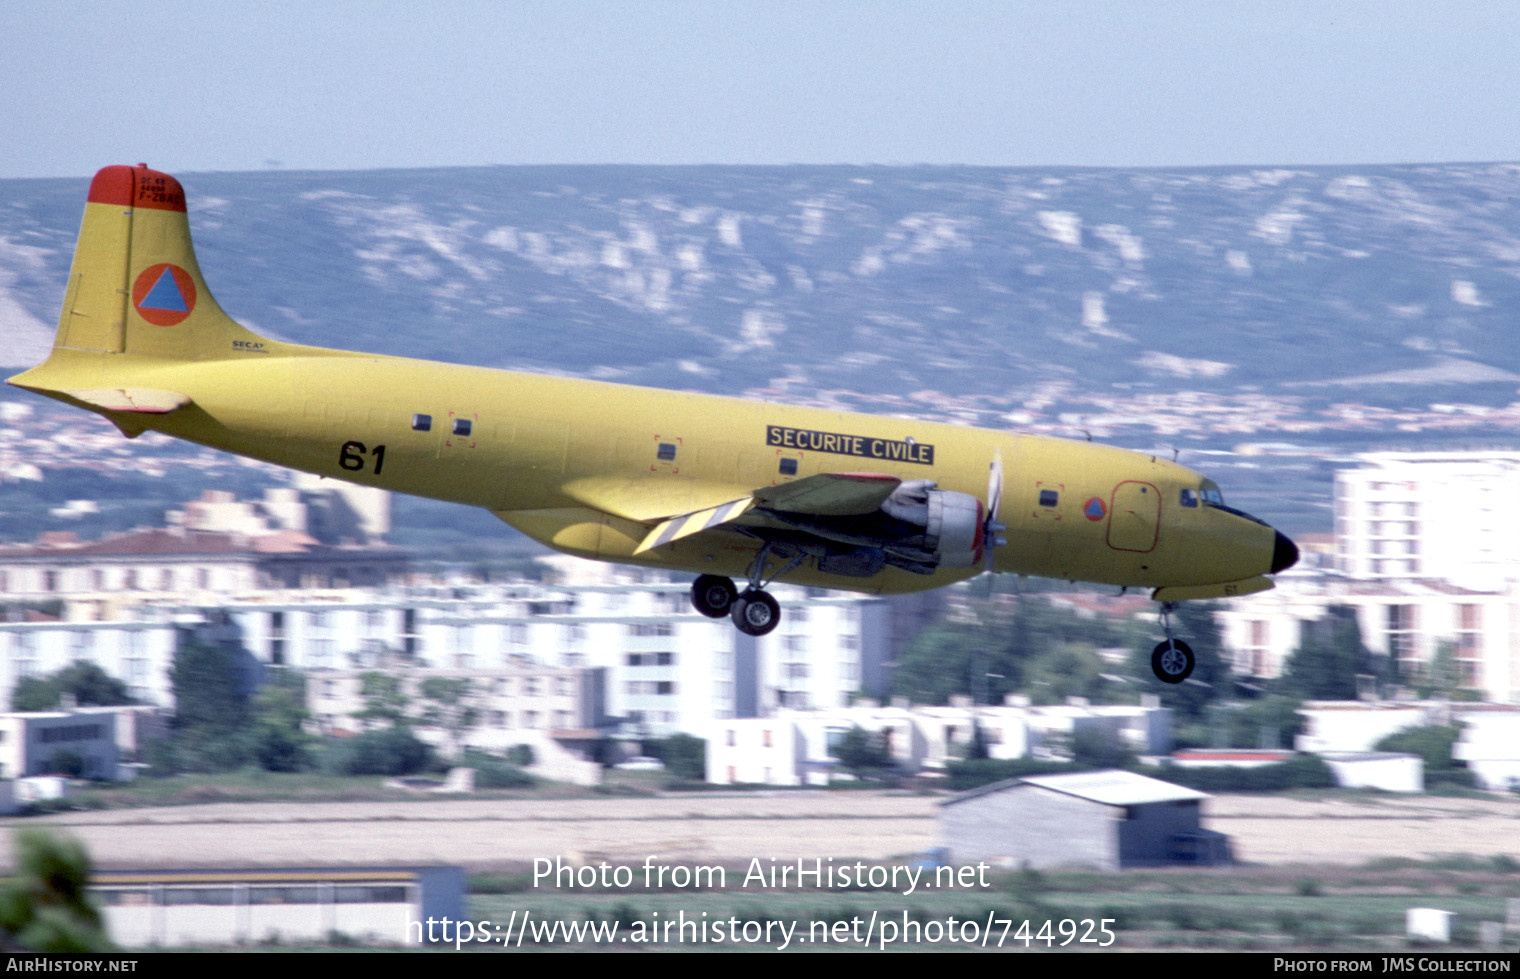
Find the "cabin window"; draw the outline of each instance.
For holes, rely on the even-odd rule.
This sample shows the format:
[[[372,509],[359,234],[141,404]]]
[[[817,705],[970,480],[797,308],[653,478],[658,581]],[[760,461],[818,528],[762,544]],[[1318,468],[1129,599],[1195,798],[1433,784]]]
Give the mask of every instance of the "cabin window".
[[[468,419],[459,418],[454,420],[452,431],[455,436],[470,436],[472,429],[472,422]]]
[[[795,476],[798,471],[798,460],[794,458],[781,458],[779,465],[779,471],[782,476]]]
[[[424,432],[430,431],[432,420],[431,416],[427,414],[414,414],[412,417],[411,426],[413,430]]]
[[[1039,505],[1043,507],[1056,507],[1059,503],[1059,495],[1058,491],[1052,490],[1041,490],[1039,494]]]
[[[676,458],[677,446],[672,443],[659,443],[657,454],[657,458],[661,461],[672,461]]]
[[[1199,500],[1198,493],[1191,489],[1184,488],[1180,492],[1180,503],[1182,507],[1189,508],[1197,508]]]

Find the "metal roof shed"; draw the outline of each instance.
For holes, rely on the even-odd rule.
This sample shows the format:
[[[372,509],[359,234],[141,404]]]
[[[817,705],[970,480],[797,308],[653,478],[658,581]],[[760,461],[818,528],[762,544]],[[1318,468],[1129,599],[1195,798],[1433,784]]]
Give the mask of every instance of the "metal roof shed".
[[[1229,857],[1225,837],[1202,829],[1200,804],[1206,794],[1127,771],[1106,770],[1008,780],[973,790],[941,803],[937,834],[953,863],[986,861],[1038,868],[1082,864],[1106,870],[1181,862],[1216,862]]]

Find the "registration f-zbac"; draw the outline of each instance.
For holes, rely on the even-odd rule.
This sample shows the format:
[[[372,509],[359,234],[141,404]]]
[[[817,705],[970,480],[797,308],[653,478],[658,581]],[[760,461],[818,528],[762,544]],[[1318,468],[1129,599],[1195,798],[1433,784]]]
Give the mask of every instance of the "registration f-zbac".
[[[194,255],[183,189],[175,178],[142,165],[106,167],[92,181],[53,349],[45,362],[8,382],[101,414],[130,438],[150,430],[311,473],[483,508],[539,542],[581,557],[692,572],[695,609],[758,636],[775,629],[781,610],[766,588],[773,580],[883,594],[931,589],[988,571],[1149,588],[1165,613],[1175,601],[1249,594],[1272,586],[1269,577],[1297,561],[1294,543],[1261,521],[1227,506],[1214,482],[1170,460],[1091,443],[287,344],[256,335],[227,317],[208,290]],[[1156,647],[1151,664],[1162,681],[1182,682],[1195,662],[1164,616],[1168,638]]]

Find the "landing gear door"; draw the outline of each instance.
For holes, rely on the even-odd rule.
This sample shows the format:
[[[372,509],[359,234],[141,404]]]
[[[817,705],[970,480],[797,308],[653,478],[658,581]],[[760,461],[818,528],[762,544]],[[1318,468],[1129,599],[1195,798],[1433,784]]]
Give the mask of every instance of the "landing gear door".
[[[1107,541],[1112,549],[1144,553],[1154,550],[1158,537],[1161,500],[1159,490],[1149,482],[1127,481],[1117,485],[1112,493]]]

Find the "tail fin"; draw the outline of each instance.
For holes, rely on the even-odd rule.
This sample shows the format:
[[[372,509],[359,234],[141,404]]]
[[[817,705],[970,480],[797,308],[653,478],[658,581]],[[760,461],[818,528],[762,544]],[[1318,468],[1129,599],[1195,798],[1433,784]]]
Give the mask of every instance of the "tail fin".
[[[257,341],[257,336],[237,325],[219,308],[204,281],[193,250],[183,189],[175,177],[140,166],[108,166],[97,173],[91,184],[54,345],[55,351],[74,351],[168,360],[204,360],[229,356],[234,340]]]

